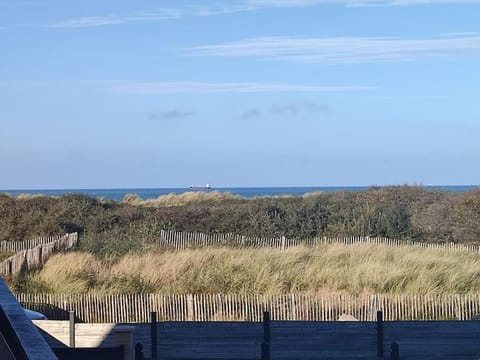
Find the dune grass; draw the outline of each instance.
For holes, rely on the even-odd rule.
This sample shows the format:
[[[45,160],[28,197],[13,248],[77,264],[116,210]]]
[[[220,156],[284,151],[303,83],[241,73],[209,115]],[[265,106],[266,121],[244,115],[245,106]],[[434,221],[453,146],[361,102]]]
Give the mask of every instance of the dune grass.
[[[480,255],[462,251],[422,249],[410,247],[391,247],[384,245],[336,245],[321,245],[311,248],[301,246],[285,250],[269,249],[227,249],[223,248],[193,249],[177,252],[153,250],[143,254],[129,254],[116,261],[100,260],[91,254],[78,252],[58,254],[49,259],[41,271],[27,275],[18,291],[28,292],[79,293],[95,292],[104,294],[154,292],[171,294],[202,293],[243,293],[278,294],[294,292],[313,293],[331,292],[357,294],[373,293],[394,294],[432,294],[475,293],[480,291]]]
[[[122,201],[134,205],[140,205],[156,207],[172,207],[190,205],[195,203],[214,202],[236,199],[240,199],[240,196],[234,195],[230,193],[222,193],[218,191],[211,191],[205,192],[201,191],[197,192],[192,191],[179,194],[172,193],[165,195],[161,195],[154,199],[149,199],[143,200],[136,194],[126,194]]]
[[[239,195],[235,195],[229,192],[220,192],[215,190],[206,192],[200,191],[191,191],[179,194],[173,193],[162,195],[154,199],[143,199],[137,194],[130,193],[125,195],[122,200],[122,202],[134,205],[140,205],[156,207],[166,207],[185,206],[205,202],[215,202],[219,203],[223,201],[236,200],[242,200],[247,201],[260,198],[279,199],[293,199],[297,198],[310,199],[314,199],[322,196],[324,193],[319,191],[306,193],[300,196],[287,194],[283,195],[265,196],[260,196],[252,198],[243,198]]]
[[[14,253],[11,251],[0,249],[0,261],[2,261],[13,255]]]

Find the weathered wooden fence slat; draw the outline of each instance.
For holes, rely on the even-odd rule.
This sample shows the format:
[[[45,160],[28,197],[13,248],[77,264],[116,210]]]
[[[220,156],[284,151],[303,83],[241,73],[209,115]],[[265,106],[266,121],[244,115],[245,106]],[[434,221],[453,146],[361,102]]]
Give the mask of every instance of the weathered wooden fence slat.
[[[182,250],[189,248],[202,248],[214,246],[236,247],[240,248],[249,247],[261,248],[266,247],[282,249],[301,245],[306,246],[310,246],[336,244],[353,245],[360,244],[385,245],[396,247],[412,246],[425,249],[442,249],[458,251],[465,251],[474,252],[480,254],[480,245],[468,245],[453,243],[426,243],[407,240],[392,239],[384,237],[356,236],[348,237],[318,237],[302,239],[290,239],[285,237],[273,238],[251,237],[234,234],[220,234],[216,233],[208,234],[197,232],[179,232],[162,230],[155,242],[159,247],[167,249]]]
[[[5,276],[13,276],[19,273],[24,269],[34,268],[43,264],[55,251],[66,250],[72,248],[78,241],[78,233],[73,233],[61,236],[53,237],[44,237],[23,242],[12,242],[12,244],[5,242],[0,243],[0,248],[12,251],[17,251],[17,253],[0,262],[0,275]]]
[[[315,321],[337,321],[342,314],[352,315],[360,321],[374,321],[378,310],[383,311],[384,321],[429,320],[466,320],[477,319],[479,315],[480,294],[442,295],[364,295],[360,296],[348,295],[287,294],[279,295],[231,294],[188,294],[184,295],[160,294],[126,294],[106,295],[88,294],[68,295],[46,294],[16,294],[17,299],[21,302],[36,306],[53,319],[60,319],[73,310],[81,320],[88,322],[113,322],[117,323],[130,322],[148,322],[151,310],[157,312],[159,321],[261,321],[263,311],[270,311],[272,320]]]

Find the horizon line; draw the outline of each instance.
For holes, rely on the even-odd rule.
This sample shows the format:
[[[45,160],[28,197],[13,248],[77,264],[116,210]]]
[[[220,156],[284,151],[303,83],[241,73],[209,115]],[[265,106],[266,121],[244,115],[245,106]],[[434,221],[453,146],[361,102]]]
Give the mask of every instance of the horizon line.
[[[211,186],[209,190],[236,189],[276,189],[321,188],[358,188],[381,187],[403,187],[401,186],[413,187],[480,187],[480,184],[433,184],[411,183],[405,183],[397,184],[393,183],[391,184],[348,185],[306,185],[302,186],[298,185],[294,185],[255,186]],[[103,190],[182,190],[189,189],[190,186],[180,187],[107,187],[63,188],[33,188],[29,189],[25,188],[17,189],[4,189],[0,188],[0,193],[8,193],[8,191],[12,191],[16,192],[23,191],[80,191],[84,190],[88,191]]]

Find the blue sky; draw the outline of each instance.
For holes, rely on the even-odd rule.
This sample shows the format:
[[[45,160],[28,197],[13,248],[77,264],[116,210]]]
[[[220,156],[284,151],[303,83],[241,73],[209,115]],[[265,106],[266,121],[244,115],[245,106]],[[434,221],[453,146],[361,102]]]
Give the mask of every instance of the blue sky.
[[[147,187],[183,187],[207,183],[217,186],[293,186],[415,184],[479,184],[480,84],[480,0],[328,0],[102,1],[0,0],[0,189]]]

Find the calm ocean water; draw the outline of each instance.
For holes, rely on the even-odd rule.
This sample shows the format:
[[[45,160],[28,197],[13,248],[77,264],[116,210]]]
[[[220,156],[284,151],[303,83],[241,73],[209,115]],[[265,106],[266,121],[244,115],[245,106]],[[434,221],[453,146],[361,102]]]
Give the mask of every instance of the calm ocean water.
[[[14,195],[25,194],[41,194],[53,196],[75,193],[79,193],[95,197],[102,197],[114,200],[120,200],[127,194],[137,194],[143,199],[152,199],[162,195],[174,193],[179,194],[191,191],[189,188],[170,188],[148,189],[135,189],[72,189],[64,190],[60,189],[56,190],[0,190],[0,193],[6,193]],[[216,188],[214,187],[207,191],[227,192],[247,198],[262,196],[289,195],[302,195],[306,193],[322,191],[323,192],[329,192],[341,190],[348,191],[363,191],[368,189],[368,186],[330,186],[328,187],[253,187],[226,188],[228,187]],[[480,185],[453,185],[445,186],[440,185],[436,186],[424,186],[424,188],[433,190],[437,189],[446,191],[457,192],[462,192],[478,188]]]

